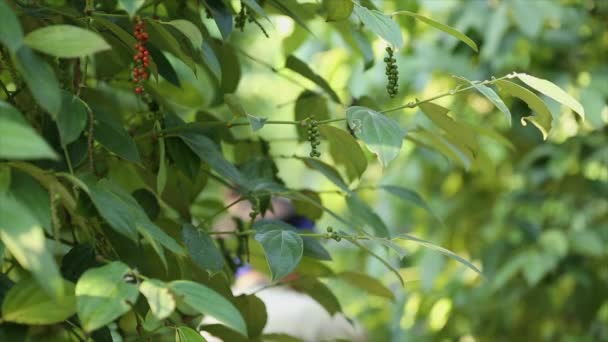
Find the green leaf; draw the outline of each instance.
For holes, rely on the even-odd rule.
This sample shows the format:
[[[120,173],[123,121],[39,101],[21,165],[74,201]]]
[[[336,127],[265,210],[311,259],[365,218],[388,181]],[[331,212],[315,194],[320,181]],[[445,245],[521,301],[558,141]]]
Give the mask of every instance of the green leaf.
[[[349,0],[323,0],[322,4],[327,14],[327,21],[338,21],[345,20],[349,18],[353,11],[354,5],[353,1]]]
[[[118,232],[134,241],[138,241],[137,236],[138,232],[143,234],[152,243],[157,242],[177,255],[183,255],[183,248],[170,236],[152,222],[150,220],[145,212],[133,197],[123,189],[110,181],[106,179],[102,179],[96,184],[89,180],[84,180],[89,189],[89,195],[100,214],[108,224]],[[157,251],[162,260],[163,256],[157,246]]]
[[[194,24],[187,20],[179,19],[177,20],[173,20],[166,23],[166,24],[171,25],[187,37],[191,42],[194,48],[198,50],[202,49],[203,39],[202,35],[199,29]]]
[[[30,271],[43,289],[50,295],[56,298],[63,294],[63,281],[59,273],[59,270],[50,249],[46,244],[46,240],[44,236],[44,232],[40,224],[36,219],[36,215],[9,194],[0,194],[0,238],[10,253],[24,269]]]
[[[329,253],[322,245],[318,240],[311,237],[301,237],[303,244],[303,255],[308,257],[320,260],[331,260]],[[298,229],[291,225],[282,221],[276,220],[261,220],[263,221],[258,221],[253,225],[253,229],[259,232],[266,232],[272,230],[288,230],[297,233]]]
[[[58,298],[51,297],[44,290],[34,279],[28,277],[21,280],[8,291],[2,304],[2,319],[5,321],[33,325],[54,324],[65,320],[76,312],[76,299],[74,293],[74,286],[71,282],[63,281],[63,294]]]
[[[359,227],[369,227],[373,229],[375,236],[388,237],[389,233],[388,229],[382,219],[364,202],[355,194],[352,194],[346,197],[346,203],[353,218],[353,220],[359,231]]]
[[[512,82],[504,80],[499,80],[496,84],[506,92],[518,98],[527,103],[529,107],[533,110],[536,115],[532,116],[522,116],[521,121],[522,125],[526,126],[528,121],[537,127],[543,135],[543,139],[546,140],[551,129],[552,125],[552,115],[545,103],[536,95],[527,89]]]
[[[146,279],[139,285],[139,291],[146,297],[151,311],[157,319],[162,320],[168,317],[174,310],[176,306],[176,303],[174,298],[168,287],[168,285],[161,281],[156,279]]]
[[[341,103],[339,97],[336,93],[331,87],[327,81],[313,71],[309,66],[309,65],[296,57],[290,54],[287,58],[285,67],[295,72],[308,79],[319,86],[321,88],[330,96],[333,101],[337,103]]]
[[[192,328],[185,326],[181,326],[176,329],[176,342],[204,342],[206,341],[204,337]]]
[[[296,213],[302,215],[311,220],[315,221],[322,217],[323,211],[324,210],[319,207],[322,202],[319,194],[311,190],[306,189],[298,191],[299,195],[303,196],[308,200],[303,200],[295,198],[291,200],[293,205],[294,205]],[[314,205],[310,203],[310,201],[314,202],[320,205]]]
[[[217,26],[224,41],[228,40],[229,37],[234,27],[233,23],[233,19],[231,10],[227,7],[223,1],[219,0],[206,0],[206,7],[211,14]]]
[[[122,127],[121,123],[102,111],[96,110],[95,113],[95,123],[93,131],[93,135],[98,142],[109,151],[114,153],[126,160],[136,163],[141,162],[139,152],[134,141],[127,131]]]
[[[470,84],[474,86],[476,90],[477,90],[483,95],[499,109],[507,117],[508,122],[510,126],[512,121],[512,116],[510,111],[498,94],[491,88],[489,87],[474,81],[466,81],[470,83]]]
[[[353,272],[348,271],[337,274],[336,277],[346,282],[346,283],[366,291],[370,294],[381,297],[386,298],[392,301],[395,301],[395,297],[392,291],[382,284],[379,280],[368,275],[363,273]]]
[[[118,1],[120,8],[125,9],[131,19],[144,4],[146,0],[120,0]]]
[[[2,23],[2,30],[0,30],[0,43],[8,48],[8,50],[14,53],[20,48],[23,42],[23,32],[21,26],[17,17],[5,0],[0,0],[0,23]]]
[[[376,154],[382,166],[386,167],[390,161],[397,157],[401,148],[405,134],[397,122],[384,115],[369,108],[358,106],[352,106],[347,109],[347,121],[349,126],[354,133],[356,137],[362,140],[370,151]]]
[[[264,301],[252,294],[249,295],[241,295],[235,298],[235,303],[245,319],[247,325],[247,329],[250,339],[253,339],[261,334],[267,322],[267,312]]]
[[[357,4],[354,9],[354,13],[358,16],[362,23],[370,30],[390,44],[396,49],[402,48],[404,44],[402,33],[399,25],[388,16],[377,10],[371,10]]]
[[[56,122],[59,132],[62,146],[66,146],[78,138],[85,127],[87,122],[89,108],[81,99],[66,91],[62,90],[62,100],[61,109],[57,115]]]
[[[448,109],[432,103],[424,103],[420,105],[421,111],[436,125],[441,128],[455,145],[463,145],[471,151],[476,151],[479,147],[474,130],[467,125],[456,121],[446,114],[450,111]]]
[[[28,47],[24,45],[16,52],[16,67],[25,81],[36,102],[45,110],[55,118],[61,107],[61,99],[60,86],[50,65],[37,55]]]
[[[0,193],[4,194],[8,192],[12,182],[11,169],[8,165],[0,165]]]
[[[40,223],[44,230],[49,234],[54,234],[51,221],[51,208],[49,192],[33,177],[25,173],[14,170],[12,173],[10,188],[11,194],[34,215],[36,221]]]
[[[57,159],[57,155],[44,139],[30,126],[16,109],[7,103],[0,100],[0,158],[7,159],[19,159],[23,160],[34,159]]]
[[[412,17],[425,23],[450,35],[458,39],[463,42],[477,52],[479,51],[477,44],[470,38],[464,34],[455,29],[451,27],[419,14],[407,11],[399,11],[394,13],[396,15],[404,15]]]
[[[212,273],[219,272],[224,268],[225,264],[224,258],[222,254],[215,244],[212,238],[204,231],[196,228],[190,224],[187,223],[182,226],[182,238],[193,261],[202,268]]]
[[[332,126],[327,125],[323,125],[318,128],[329,144],[329,151],[335,163],[344,166],[348,180],[352,182],[360,178],[367,168],[367,159],[360,146],[350,133]]]
[[[121,262],[112,262],[106,265],[86,271],[77,282],[75,290],[76,295],[77,313],[83,329],[88,332],[93,331],[111,322],[127,312],[131,309],[130,304],[135,304],[138,297],[138,289],[136,285],[125,281],[125,278],[131,271],[128,266]]]
[[[308,168],[316,170],[320,172],[328,179],[342,190],[348,193],[351,191],[340,175],[332,166],[324,162],[314,158],[300,158]]]
[[[341,305],[336,297],[326,285],[317,279],[312,277],[300,277],[295,281],[290,283],[290,286],[296,290],[296,291],[305,293],[312,298],[324,308],[329,314],[331,316],[342,311]]]
[[[427,241],[413,236],[408,234],[401,234],[392,239],[394,240],[403,240],[412,241],[417,243],[423,246],[437,251],[443,254],[448,257],[457,261],[479,274],[483,276],[482,272],[477,267],[467,260],[453,252],[449,250],[439,246],[433,244]]]
[[[547,80],[538,78],[524,73],[518,73],[517,77],[527,85],[543,94],[568,107],[580,115],[583,120],[585,119],[585,111],[582,105],[570,95],[553,83]]]
[[[437,216],[426,202],[418,193],[413,190],[406,188],[398,186],[384,185],[380,188],[391,194],[405,201],[413,204],[425,210],[439,222],[443,224],[441,219]]]
[[[247,337],[247,329],[246,324],[241,314],[235,306],[230,301],[211,289],[203,285],[187,280],[174,281],[169,284],[170,288],[176,296],[181,297],[185,303],[200,313],[211,316],[222,323]]]
[[[75,26],[69,25],[53,25],[40,28],[29,33],[25,36],[24,41],[31,48],[50,55],[61,58],[75,58],[94,54],[101,51],[111,49],[111,46],[98,34],[92,31]]]
[[[292,272],[298,266],[303,254],[303,240],[296,232],[286,229],[277,229],[276,223],[268,223],[263,221],[254,226],[256,233],[254,238],[261,243],[265,253],[268,264],[270,268],[272,281],[280,280]]]
[[[246,185],[248,182],[242,175],[235,166],[226,160],[213,141],[201,134],[185,133],[178,135],[198,157],[209,165],[214,170],[224,177],[225,177],[239,185]]]

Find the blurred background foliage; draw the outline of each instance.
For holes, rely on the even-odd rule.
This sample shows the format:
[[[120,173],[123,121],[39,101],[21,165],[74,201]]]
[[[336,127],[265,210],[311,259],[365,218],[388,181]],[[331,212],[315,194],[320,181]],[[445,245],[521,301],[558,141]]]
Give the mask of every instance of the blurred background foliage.
[[[512,102],[513,127],[485,98],[473,92],[440,100],[458,118],[479,127],[495,128],[507,137],[513,148],[485,139],[482,145],[491,161],[489,167],[468,171],[435,151],[407,141],[398,159],[385,169],[371,163],[360,185],[388,184],[406,186],[423,194],[443,224],[421,209],[412,209],[388,194],[372,191],[361,192],[365,199],[373,203],[393,233],[412,232],[471,259],[484,270],[485,280],[436,252],[405,243],[404,247],[411,253],[400,261],[406,284],[405,291],[399,291],[400,285],[377,261],[366,258],[359,250],[331,243],[335,269],[363,269],[392,284],[398,295],[396,304],[370,296],[337,282],[329,282],[347,312],[364,323],[373,341],[502,340],[541,341],[595,341],[608,340],[608,269],[606,244],[608,240],[608,109],[605,102],[608,97],[608,2],[587,0],[505,0],[501,1],[407,0],[374,2],[386,13],[398,10],[416,11],[461,30],[481,45],[479,55],[447,35],[405,17],[399,19],[405,30],[406,47],[397,56],[403,95],[389,101],[383,87],[385,80],[382,62],[365,71],[365,59],[342,40],[338,32],[319,19],[309,22],[314,37],[289,20],[273,16],[274,26],[270,33],[273,39],[265,39],[255,28],[234,38],[255,60],[240,55],[244,76],[238,88],[245,106],[254,113],[278,119],[291,116],[301,87],[275,74],[259,60],[277,67],[289,52],[308,62],[337,89],[347,90],[370,106],[381,104],[383,109],[434,95],[457,86],[455,75],[478,81],[518,70],[549,79],[579,97],[587,112],[584,122],[556,102],[547,99],[554,119],[554,129],[546,142],[533,126],[521,127],[519,119],[528,109],[524,103]],[[331,186],[327,180],[304,171],[297,160],[279,160],[280,176],[293,187],[311,187],[319,192]],[[267,129],[259,133],[273,142],[274,153],[305,153],[306,145],[289,141],[294,132]],[[418,110],[407,110],[391,115],[412,132],[434,128]],[[333,208],[345,208],[342,198],[329,192],[322,196],[323,202]],[[384,43],[373,42],[374,56],[383,55]],[[324,216],[319,225],[331,224],[331,219]],[[211,95],[200,92],[201,102]],[[271,88],[277,96],[266,96]]]

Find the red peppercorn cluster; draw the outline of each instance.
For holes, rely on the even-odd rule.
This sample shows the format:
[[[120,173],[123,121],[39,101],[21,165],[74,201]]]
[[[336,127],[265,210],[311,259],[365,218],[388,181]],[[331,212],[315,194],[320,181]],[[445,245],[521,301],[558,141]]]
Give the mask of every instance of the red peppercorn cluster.
[[[141,94],[145,91],[141,83],[149,78],[148,70],[150,57],[149,52],[145,46],[145,44],[149,38],[148,34],[145,30],[145,23],[139,17],[135,17],[135,25],[134,36],[139,41],[135,45],[135,53],[134,58],[135,65],[132,73],[133,81],[136,85],[134,90],[136,94]]]

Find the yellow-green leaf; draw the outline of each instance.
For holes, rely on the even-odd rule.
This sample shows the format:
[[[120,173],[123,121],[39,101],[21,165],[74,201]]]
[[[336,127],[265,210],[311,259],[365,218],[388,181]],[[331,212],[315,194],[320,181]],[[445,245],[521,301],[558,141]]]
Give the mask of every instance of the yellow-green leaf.
[[[40,28],[31,32],[24,38],[24,42],[32,48],[41,52],[60,58],[74,58],[89,55],[112,48],[99,34],[92,31],[75,26],[69,25],[53,25]]]
[[[518,72],[517,77],[522,81],[532,88],[547,96],[568,107],[580,115],[582,119],[585,119],[585,112],[583,106],[574,98],[552,82],[529,75],[524,73],[520,74]]]

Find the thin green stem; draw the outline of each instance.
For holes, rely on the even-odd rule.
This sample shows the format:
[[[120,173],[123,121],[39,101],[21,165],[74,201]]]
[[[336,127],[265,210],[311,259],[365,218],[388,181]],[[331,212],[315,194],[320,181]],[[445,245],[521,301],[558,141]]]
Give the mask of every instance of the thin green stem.
[[[345,118],[337,118],[333,119],[323,120],[317,122],[318,125],[325,124],[327,124],[335,122],[345,121],[347,119]]]
[[[207,223],[222,213],[226,211],[235,205],[239,203],[245,199],[246,198],[241,197],[224,207],[205,219],[205,220],[200,223],[200,225],[203,225]]]
[[[68,167],[69,173],[74,176],[74,172],[73,168],[72,163],[67,150],[67,146],[63,146],[62,149],[64,154],[65,160],[66,158],[66,163]]]
[[[453,89],[449,91],[432,97],[427,99],[422,100],[418,100],[414,102],[410,102],[404,105],[380,111],[382,113],[386,113],[408,108],[413,108],[417,107],[422,104],[434,101],[441,98],[458,94],[468,91],[475,88],[479,85],[490,85],[502,80],[514,78],[515,77],[513,74],[509,74],[502,77],[484,81],[476,83],[470,86]]]

